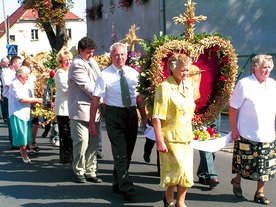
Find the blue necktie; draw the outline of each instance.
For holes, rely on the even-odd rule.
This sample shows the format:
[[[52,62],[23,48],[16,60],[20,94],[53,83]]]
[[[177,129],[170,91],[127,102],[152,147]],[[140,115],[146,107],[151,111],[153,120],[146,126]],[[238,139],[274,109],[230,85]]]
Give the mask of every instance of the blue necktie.
[[[122,68],[120,71],[119,69],[119,73],[121,78],[120,78],[121,94],[122,98],[122,102],[125,107],[130,107],[131,103],[130,95],[129,90],[129,89],[126,79],[124,75],[124,72]]]

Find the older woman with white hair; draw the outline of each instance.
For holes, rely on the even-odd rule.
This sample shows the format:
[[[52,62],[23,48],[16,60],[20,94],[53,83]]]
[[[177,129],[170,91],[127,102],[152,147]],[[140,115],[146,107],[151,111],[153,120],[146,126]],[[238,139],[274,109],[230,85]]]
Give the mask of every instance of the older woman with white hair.
[[[31,161],[28,156],[26,148],[27,143],[31,141],[31,118],[30,114],[31,104],[38,103],[42,103],[44,99],[38,98],[34,98],[27,82],[30,74],[30,70],[27,66],[23,66],[16,71],[16,77],[10,85],[9,92],[9,116],[11,128],[13,133],[12,132],[13,145],[20,147],[20,150],[22,157],[24,163],[30,163]]]
[[[240,80],[237,84],[230,100],[229,113],[229,117],[233,140],[235,140],[233,155],[232,172],[236,174],[236,177],[232,179],[233,191],[236,197],[242,197],[241,181],[241,177],[248,180],[252,180],[257,182],[257,186],[254,198],[254,202],[264,204],[268,204],[271,202],[264,196],[264,187],[265,181],[273,180],[276,170],[275,160],[276,161],[275,145],[276,147],[275,136],[276,95],[274,95],[276,90],[276,84],[275,80],[269,77],[274,66],[272,56],[261,54],[254,57],[252,60],[250,68],[252,74],[251,75]]]
[[[192,63],[192,59],[186,55],[175,53],[168,60],[169,77],[158,86],[155,93],[154,106],[152,117],[152,123],[156,137],[157,149],[159,153],[160,163],[160,186],[166,189],[163,198],[164,207],[173,206],[174,204],[174,190],[177,189],[177,197],[175,205],[177,207],[186,207],[185,201],[187,189],[193,187],[193,150],[191,146],[191,142],[193,138],[192,133],[192,120],[195,107],[193,93],[193,89],[191,85],[188,81],[188,75]]]

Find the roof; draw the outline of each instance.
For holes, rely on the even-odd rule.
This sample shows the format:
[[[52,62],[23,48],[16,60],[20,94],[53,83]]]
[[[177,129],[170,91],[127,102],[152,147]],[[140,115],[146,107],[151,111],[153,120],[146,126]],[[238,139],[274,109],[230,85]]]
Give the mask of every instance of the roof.
[[[13,25],[20,20],[36,20],[38,15],[36,11],[33,9],[26,9],[25,10],[24,5],[23,5],[19,7],[13,14],[9,16],[8,21],[9,19],[9,28],[12,28]],[[69,11],[68,11],[66,15],[66,20],[80,20],[81,18]],[[5,35],[6,32],[5,27],[5,22],[3,21],[0,25],[0,38]]]

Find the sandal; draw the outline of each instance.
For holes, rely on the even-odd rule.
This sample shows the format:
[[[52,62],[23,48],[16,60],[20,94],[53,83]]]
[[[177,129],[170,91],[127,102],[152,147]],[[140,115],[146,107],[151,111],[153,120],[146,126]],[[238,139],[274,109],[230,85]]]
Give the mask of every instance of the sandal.
[[[40,150],[40,149],[35,141],[34,143],[33,141],[32,145],[35,152],[41,151]]]
[[[35,151],[34,148],[32,144],[28,144],[26,148],[26,150],[27,148],[31,156],[32,155],[36,152]]]
[[[255,192],[254,198],[254,202],[266,205],[268,205],[270,202],[265,196],[263,192]],[[259,194],[259,198],[258,196]]]
[[[233,192],[235,196],[239,198],[244,197],[242,195],[242,191],[241,187],[235,187],[234,184],[239,185],[241,184],[234,181],[234,177],[231,181],[231,183],[233,186]]]

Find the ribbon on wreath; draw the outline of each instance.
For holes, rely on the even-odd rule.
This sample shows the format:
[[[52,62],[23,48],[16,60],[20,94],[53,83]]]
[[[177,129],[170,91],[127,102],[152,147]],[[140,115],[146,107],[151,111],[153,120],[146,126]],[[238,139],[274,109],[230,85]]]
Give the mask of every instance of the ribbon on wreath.
[[[43,103],[44,107],[46,107],[48,102],[49,94],[49,89],[50,91],[50,100],[51,106],[49,107],[53,108],[54,107],[53,98],[53,88],[54,80],[55,72],[56,72],[55,70],[51,70],[50,73],[50,77],[47,82],[47,83],[43,97]]]

